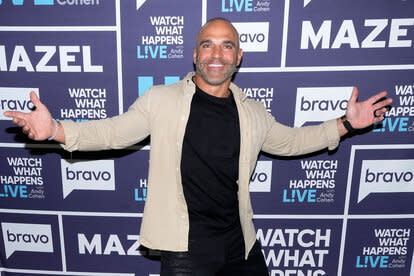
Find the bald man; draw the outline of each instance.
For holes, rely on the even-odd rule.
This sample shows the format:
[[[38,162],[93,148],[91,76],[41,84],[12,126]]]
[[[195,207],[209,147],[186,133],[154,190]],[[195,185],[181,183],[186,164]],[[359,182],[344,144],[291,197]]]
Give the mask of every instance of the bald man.
[[[265,109],[261,103],[248,99],[244,94],[231,80],[242,57],[237,30],[224,18],[214,18],[207,22],[198,33],[193,55],[196,71],[187,75],[183,80],[168,86],[155,86],[138,98],[125,114],[103,120],[75,123],[71,121],[56,122],[35,94],[31,92],[31,100],[36,107],[35,111],[27,114],[16,112],[5,112],[6,116],[13,117],[13,122],[22,127],[29,138],[37,140],[52,139],[59,142],[66,151],[116,149],[131,146],[151,134],[150,166],[148,180],[148,192],[140,234],[140,244],[161,251],[161,275],[199,275],[203,276],[224,275],[269,275],[259,243],[256,239],[248,185],[260,151],[272,154],[288,156],[305,154],[326,148],[333,150],[338,146],[340,137],[356,129],[364,128],[383,120],[391,99],[384,99],[386,92],[381,92],[362,102],[357,102],[358,90],[354,88],[344,116],[315,126],[292,128],[279,124]]]

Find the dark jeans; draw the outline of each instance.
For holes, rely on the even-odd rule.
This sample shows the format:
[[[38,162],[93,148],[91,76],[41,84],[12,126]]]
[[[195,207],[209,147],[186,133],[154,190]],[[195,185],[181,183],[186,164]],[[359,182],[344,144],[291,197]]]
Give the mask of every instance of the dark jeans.
[[[260,243],[257,240],[249,254],[248,259],[240,258],[232,260],[227,260],[224,258],[218,258],[214,255],[207,256],[200,262],[196,259],[192,258],[188,252],[181,252],[161,251],[161,276],[234,276],[267,276],[269,275],[265,261],[261,249]]]

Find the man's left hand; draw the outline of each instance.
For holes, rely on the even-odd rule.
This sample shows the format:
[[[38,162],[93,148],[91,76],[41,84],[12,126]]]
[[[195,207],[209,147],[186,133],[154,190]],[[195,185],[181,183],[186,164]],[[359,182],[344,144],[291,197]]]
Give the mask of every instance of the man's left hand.
[[[358,96],[358,88],[354,87],[350,98],[348,102],[346,113],[346,117],[354,129],[360,129],[368,127],[375,123],[381,122],[385,118],[384,116],[388,109],[387,108],[392,102],[392,98],[386,98],[387,92],[385,91],[379,93],[362,102],[357,102]],[[341,135],[347,133],[341,127],[340,131]]]

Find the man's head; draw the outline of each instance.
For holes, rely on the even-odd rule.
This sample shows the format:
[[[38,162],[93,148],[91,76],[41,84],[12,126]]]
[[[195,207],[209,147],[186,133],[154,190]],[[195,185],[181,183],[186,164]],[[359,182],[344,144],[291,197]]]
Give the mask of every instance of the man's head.
[[[198,34],[193,55],[193,60],[196,66],[197,73],[208,85],[220,85],[226,82],[230,82],[232,76],[240,62],[242,55],[242,51],[239,46],[238,32],[230,22],[223,18],[213,18],[203,25]]]

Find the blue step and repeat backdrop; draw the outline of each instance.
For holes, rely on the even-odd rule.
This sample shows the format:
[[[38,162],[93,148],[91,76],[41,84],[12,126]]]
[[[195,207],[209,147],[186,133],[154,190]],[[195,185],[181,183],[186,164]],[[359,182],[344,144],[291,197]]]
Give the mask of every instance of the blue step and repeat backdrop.
[[[139,248],[139,231],[146,197],[149,144],[116,151],[67,153],[54,143],[29,141],[2,113],[7,110],[29,111],[33,106],[28,97],[30,91],[35,91],[57,119],[81,121],[105,118],[123,113],[133,101],[154,84],[174,83],[193,70],[192,55],[197,31],[207,19],[218,16],[230,19],[239,31],[244,55],[241,68],[234,80],[248,96],[261,102],[281,123],[297,127],[316,123],[343,115],[353,86],[359,86],[361,100],[386,89],[394,102],[383,123],[342,142],[338,150],[292,158],[261,155],[251,181],[251,193],[257,236],[262,245],[271,276],[317,276],[321,275],[366,276],[413,276],[414,219],[414,2],[410,0],[168,0],[0,0],[0,275],[72,275],[153,276],[159,274],[160,266],[156,253]]]

